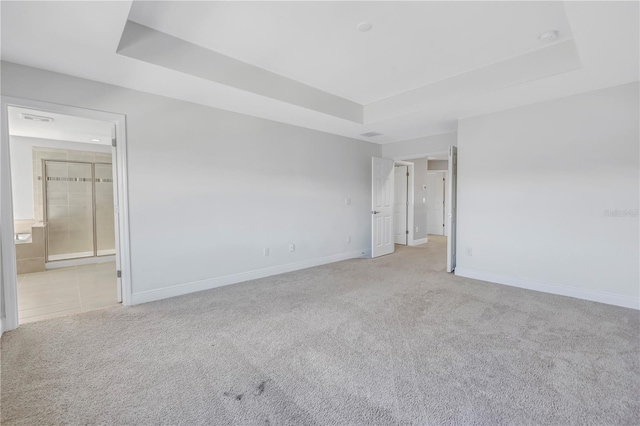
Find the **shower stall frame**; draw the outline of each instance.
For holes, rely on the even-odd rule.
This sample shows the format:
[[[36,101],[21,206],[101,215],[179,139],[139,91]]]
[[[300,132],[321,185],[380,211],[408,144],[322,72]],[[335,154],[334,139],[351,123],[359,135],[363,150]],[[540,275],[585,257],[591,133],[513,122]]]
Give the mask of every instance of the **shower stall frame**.
[[[45,228],[45,262],[62,262],[77,259],[86,259],[104,257],[110,257],[115,256],[115,245],[114,248],[114,253],[110,254],[99,255],[98,253],[96,201],[96,187],[95,164],[108,165],[113,167],[113,163],[97,162],[90,162],[70,160],[42,159],[42,175],[43,221]],[[53,260],[49,258],[49,234],[48,217],[47,186],[48,179],[47,171],[47,162],[74,164],[82,164],[91,165],[91,169],[92,219],[92,226],[93,256],[72,257],[63,259],[57,259]]]

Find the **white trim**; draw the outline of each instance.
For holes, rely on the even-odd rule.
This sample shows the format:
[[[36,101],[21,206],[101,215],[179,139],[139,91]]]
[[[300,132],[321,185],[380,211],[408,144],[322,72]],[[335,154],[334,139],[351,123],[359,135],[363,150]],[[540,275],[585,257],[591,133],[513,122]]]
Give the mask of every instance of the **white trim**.
[[[130,305],[132,289],[131,281],[128,198],[126,119],[124,115],[32,100],[1,96],[0,101],[1,129],[0,142],[0,221],[3,231],[1,236],[2,252],[2,269],[4,289],[3,300],[5,311],[4,325],[8,331],[18,327],[17,285],[15,248],[13,238],[14,231],[8,122],[8,106],[14,106],[105,121],[113,122],[118,146],[112,149],[115,167],[114,172],[115,205],[117,218],[116,231],[117,262],[122,273],[119,289],[122,295],[123,305]]]
[[[313,267],[355,258],[370,258],[370,249],[363,249],[330,256],[277,266],[246,272],[209,279],[181,284],[159,289],[132,294],[132,301],[135,305],[188,294],[224,286],[267,277]]]
[[[45,263],[45,268],[46,270],[62,268],[66,267],[83,265],[92,264],[96,264],[114,262],[116,258],[115,254],[110,256],[88,257],[82,258],[63,260]]]
[[[640,299],[608,292],[569,286],[544,283],[513,277],[500,275],[467,268],[457,267],[454,275],[469,278],[521,288],[547,293],[592,301],[613,305],[640,310]]]
[[[423,238],[421,239],[413,240],[412,244],[409,245],[414,246],[425,244],[428,243],[428,239],[427,238]]]

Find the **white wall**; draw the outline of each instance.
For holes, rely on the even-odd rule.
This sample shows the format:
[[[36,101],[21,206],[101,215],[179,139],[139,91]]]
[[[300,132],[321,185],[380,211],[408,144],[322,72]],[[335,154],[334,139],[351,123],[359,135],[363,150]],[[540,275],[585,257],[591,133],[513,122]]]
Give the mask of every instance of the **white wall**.
[[[48,139],[33,138],[18,136],[10,136],[10,142],[12,189],[13,200],[14,220],[34,219],[33,172],[33,162],[32,147],[39,147],[86,151],[91,151],[111,153],[111,147],[103,145],[52,140]]]
[[[430,136],[387,144],[382,145],[382,156],[385,158],[399,159],[397,160],[416,158],[422,157],[428,154],[441,153],[447,153],[450,146],[457,146],[457,132],[448,133]]]
[[[639,204],[639,84],[634,83],[486,115],[460,120],[458,132],[458,250],[456,274],[626,306],[639,306],[639,221],[637,215]],[[635,217],[607,217],[606,210],[635,211]]]
[[[292,126],[14,64],[2,62],[2,94],[17,97],[125,114],[127,122],[132,282],[135,303],[218,285],[214,279],[259,270],[276,273],[282,265],[307,265],[356,255],[370,247],[371,157],[382,155],[379,145]],[[263,247],[270,247],[270,257],[263,256]],[[288,251],[288,243],[297,245],[294,253]],[[351,198],[351,205],[345,205],[344,198]],[[352,243],[345,242],[348,235],[352,237]]]

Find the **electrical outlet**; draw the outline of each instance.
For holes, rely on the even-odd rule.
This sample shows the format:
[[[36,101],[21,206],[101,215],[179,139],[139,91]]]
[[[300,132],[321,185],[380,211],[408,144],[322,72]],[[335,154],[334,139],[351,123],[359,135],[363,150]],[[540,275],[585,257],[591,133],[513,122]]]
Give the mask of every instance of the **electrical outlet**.
[[[347,243],[351,243],[351,236],[347,236],[346,241]]]
[[[423,197],[422,199],[422,203],[425,204],[426,204],[426,197]]]
[[[289,252],[294,252],[295,250],[295,244],[289,244]]]
[[[270,252],[269,248],[267,247],[268,248],[264,248],[263,251],[263,255],[265,256],[269,256]]]
[[[344,202],[346,203],[344,204],[348,206],[351,205],[351,199],[349,198],[345,198]]]
[[[466,250],[466,254],[467,256],[471,256],[473,255],[472,250],[472,248],[467,248]]]
[[[416,233],[420,232],[419,231],[419,227],[416,227],[415,230]]]

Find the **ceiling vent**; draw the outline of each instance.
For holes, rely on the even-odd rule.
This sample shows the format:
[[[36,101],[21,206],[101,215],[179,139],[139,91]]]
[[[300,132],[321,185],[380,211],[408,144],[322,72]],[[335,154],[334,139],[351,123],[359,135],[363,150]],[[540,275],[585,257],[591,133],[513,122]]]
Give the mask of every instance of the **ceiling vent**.
[[[43,122],[53,122],[54,120],[53,118],[49,117],[35,115],[29,114],[24,114],[24,113],[20,115],[23,119],[27,120]]]
[[[375,132],[371,131],[373,132],[369,132],[361,134],[361,136],[369,137],[373,137],[382,135],[381,133]]]

